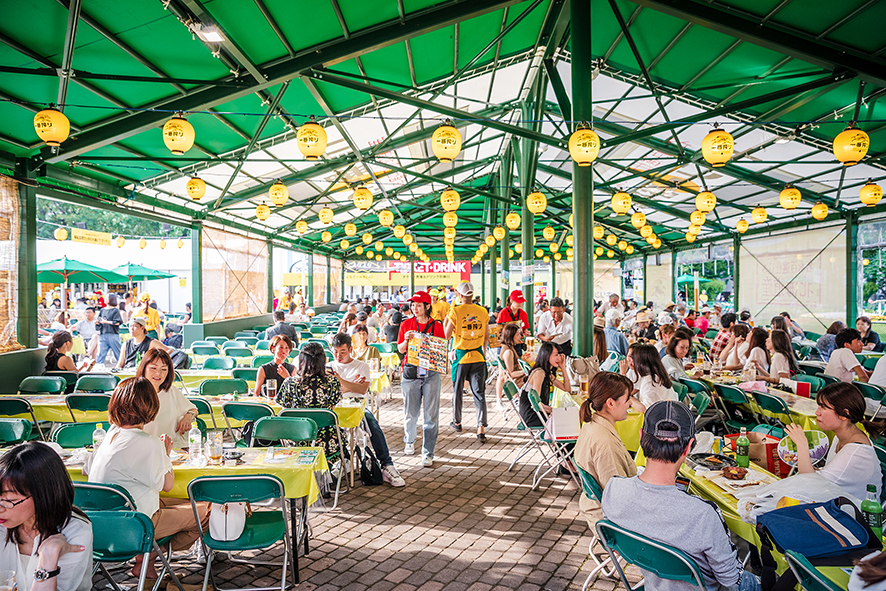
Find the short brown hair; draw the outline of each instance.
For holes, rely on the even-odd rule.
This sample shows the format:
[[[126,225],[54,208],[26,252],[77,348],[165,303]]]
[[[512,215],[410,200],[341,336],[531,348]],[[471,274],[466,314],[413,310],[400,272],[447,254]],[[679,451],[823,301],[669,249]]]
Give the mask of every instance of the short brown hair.
[[[111,397],[108,408],[109,418],[111,423],[120,427],[138,425],[152,422],[157,416],[159,409],[159,399],[150,381],[142,377],[134,377],[123,380],[118,384]]]
[[[166,364],[168,372],[166,377],[160,386],[160,391],[166,391],[170,389],[175,379],[175,372],[173,364],[168,353],[160,349],[149,349],[144,355],[137,369],[135,377],[140,378],[145,378],[146,369],[147,365],[153,362],[158,361]]]
[[[269,343],[269,350],[273,351],[276,346],[282,342],[286,344],[292,351],[293,347],[293,344],[290,338],[285,335],[279,334],[272,337]]]
[[[607,400],[612,399],[616,400],[633,391],[633,383],[626,377],[614,372],[601,371],[595,375],[588,386],[589,396],[582,404],[580,408],[580,420],[585,423],[592,421],[593,412],[598,412],[604,408]]]

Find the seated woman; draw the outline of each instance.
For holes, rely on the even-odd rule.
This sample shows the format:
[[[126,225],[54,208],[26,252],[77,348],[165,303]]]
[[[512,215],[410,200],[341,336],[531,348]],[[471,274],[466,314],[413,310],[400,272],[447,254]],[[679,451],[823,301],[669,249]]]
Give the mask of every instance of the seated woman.
[[[335,376],[327,371],[325,354],[322,347],[317,343],[306,343],[299,353],[297,373],[286,379],[277,393],[276,402],[286,408],[323,408],[331,410],[342,400],[342,394],[340,382]],[[322,443],[328,458],[339,452],[339,439],[332,426],[319,429],[317,441]]]
[[[628,365],[638,377],[636,384],[637,393],[632,402],[632,406],[639,412],[644,412],[649,405],[660,400],[678,400],[678,395],[672,388],[672,381],[665,368],[659,355],[654,346],[640,343],[635,343],[630,346],[628,357]]]
[[[381,354],[377,348],[369,345],[369,337],[368,326],[358,324],[353,327],[352,342],[353,358],[371,365],[371,360],[378,359],[380,367]]]
[[[73,340],[72,335],[65,330],[54,333],[50,338],[45,360],[46,364],[44,371],[78,371],[73,360],[68,355],[71,351],[73,347]]]
[[[348,334],[351,327],[357,324],[357,320],[356,313],[349,312],[349,313],[345,315],[340,324],[339,328],[337,332],[344,333]]]
[[[171,490],[175,481],[169,454],[173,444],[172,439],[163,434],[158,438],[144,431],[144,426],[156,419],[160,406],[158,396],[151,382],[143,377],[133,377],[120,382],[111,397],[108,409],[111,426],[103,443],[93,455],[88,471],[89,482],[120,485],[129,492],[138,510],[151,518],[155,528],[155,539],[171,536],[170,546],[173,551],[187,550],[198,538],[201,530],[196,522],[188,500],[160,498],[159,493]],[[142,555],[137,558],[131,574],[136,577],[140,576],[142,568],[147,568],[146,577],[157,579],[153,552],[148,565],[142,565]],[[198,510],[204,531],[208,523],[208,504],[199,503]]]
[[[0,459],[0,540],[0,570],[15,571],[19,591],[89,591],[92,587],[92,550],[93,538],[92,525],[83,513],[73,506],[74,492],[70,477],[56,452],[40,442],[29,442],[10,449]],[[36,581],[35,576],[39,570],[41,576],[50,575],[45,581]]]
[[[144,432],[159,438],[164,435],[173,440],[173,447],[183,448],[188,446],[187,434],[198,413],[196,406],[174,385],[175,371],[170,357],[166,352],[159,349],[149,349],[145,354],[136,372],[136,377],[146,378],[154,388],[159,401],[159,408],[156,418],[144,426]]]
[[[67,312],[61,310],[55,317],[53,321],[50,326],[50,330],[61,331],[70,331],[69,321]]]
[[[816,348],[824,361],[829,361],[832,353],[836,348],[836,335],[843,330],[847,328],[846,324],[840,321],[834,321],[828,328],[825,334],[824,334],[816,341]]]
[[[293,364],[285,362],[292,350],[292,342],[288,336],[280,334],[273,336],[269,343],[269,350],[274,356],[273,360],[261,366],[257,371],[256,386],[254,394],[257,398],[264,394],[263,387],[266,380],[273,379],[276,383],[276,392],[279,392],[282,387],[284,380],[288,378],[294,373],[295,367]]]
[[[734,324],[729,328],[730,336],[725,347],[720,354],[719,358],[721,362],[724,370],[730,371],[742,369],[747,361],[747,357],[749,346],[747,342],[747,338],[750,333],[750,328],[743,324]]]
[[[522,422],[528,427],[539,427],[543,426],[536,412],[532,408],[528,396],[529,390],[533,388],[539,395],[542,407],[546,413],[551,413],[550,400],[553,386],[565,392],[570,392],[571,388],[568,376],[564,371],[562,379],[558,379],[558,370],[562,370],[566,357],[560,353],[558,347],[552,343],[548,342],[542,344],[533,367],[520,393],[519,404],[519,410]]]
[[[753,366],[763,376],[768,375],[771,361],[766,345],[768,334],[766,330],[760,327],[753,327],[747,340],[748,344],[748,358],[745,364],[746,369]]]
[[[818,406],[816,417],[819,429],[834,432],[834,438],[828,451],[826,465],[818,471],[821,475],[861,501],[866,498],[866,486],[876,485],[878,499],[882,488],[882,478],[879,460],[868,436],[857,427],[856,423],[861,423],[868,433],[875,435],[882,431],[883,423],[864,420],[865,400],[858,388],[850,383],[841,382],[827,385],[818,392],[816,399]],[[785,428],[785,432],[797,446],[798,472],[802,474],[815,472],[809,452],[809,445],[802,426],[792,423]]]
[[[788,333],[788,327],[787,322],[785,318],[779,315],[772,318],[770,328],[771,331],[780,330]]]
[[[859,316],[856,322],[856,329],[859,331],[864,350],[871,351],[877,350],[881,343],[879,334],[872,330],[872,324],[871,319],[867,316]]]
[[[766,341],[766,347],[768,351],[772,353],[770,368],[768,372],[762,374],[762,379],[768,382],[775,384],[780,383],[781,378],[791,379],[793,375],[799,374],[799,369],[789,334],[785,331],[781,330],[773,330],[770,334]]]
[[[683,363],[689,353],[691,348],[693,335],[689,332],[689,329],[681,328],[676,330],[673,336],[669,341],[666,350],[666,356],[661,360],[668,376],[672,379],[679,379],[691,377],[685,372],[694,368],[693,363]]]
[[[661,325],[657,332],[658,336],[658,340],[654,345],[662,359],[667,353],[667,347],[668,343],[673,336],[676,330],[674,326],[670,324]]]
[[[574,457],[578,466],[590,474],[603,490],[613,476],[633,477],[637,472],[636,466],[615,428],[615,423],[626,419],[631,402],[632,383],[626,377],[610,372],[600,372],[594,376],[589,385],[589,397],[581,405],[579,415],[583,424],[575,446]],[[582,494],[579,505],[592,528],[597,520],[588,513],[595,507],[591,499]]]
[[[519,324],[508,324],[503,327],[500,336],[501,348],[499,356],[506,369],[499,371],[496,387],[497,401],[496,410],[504,411],[505,407],[502,401],[504,383],[510,378],[515,384],[518,389],[522,388],[527,377],[520,365],[517,347],[524,343],[523,332]]]

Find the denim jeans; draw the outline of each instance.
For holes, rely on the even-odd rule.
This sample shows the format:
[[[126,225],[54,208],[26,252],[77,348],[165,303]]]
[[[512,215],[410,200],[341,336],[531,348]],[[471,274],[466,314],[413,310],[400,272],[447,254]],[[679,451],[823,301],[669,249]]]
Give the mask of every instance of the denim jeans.
[[[369,430],[370,438],[370,442],[377,459],[382,467],[395,464],[392,459],[382,430],[373,414],[368,410],[364,410],[364,418]]]
[[[429,371],[426,376],[415,379],[401,379],[401,387],[404,398],[405,412],[404,428],[405,432],[404,441],[409,444],[413,444],[417,436],[417,423],[419,415],[423,410],[423,432],[422,457],[433,459],[436,442],[439,430],[439,417],[441,382],[440,373]]]
[[[105,364],[106,357],[109,350],[113,353],[116,362],[119,360],[121,352],[121,340],[119,334],[113,333],[103,333],[98,335],[99,339],[99,349],[97,363]]]
[[[735,586],[727,588],[721,587],[721,589],[727,589],[730,591],[761,591],[761,583],[759,578],[751,573],[746,571],[743,571],[739,584]]]
[[[487,427],[487,410],[485,396],[485,385],[487,367],[485,362],[459,363],[456,368],[456,378],[453,384],[454,394],[453,404],[454,410],[454,421],[457,425],[462,423],[462,417],[464,382],[469,381],[477,417],[477,426]]]

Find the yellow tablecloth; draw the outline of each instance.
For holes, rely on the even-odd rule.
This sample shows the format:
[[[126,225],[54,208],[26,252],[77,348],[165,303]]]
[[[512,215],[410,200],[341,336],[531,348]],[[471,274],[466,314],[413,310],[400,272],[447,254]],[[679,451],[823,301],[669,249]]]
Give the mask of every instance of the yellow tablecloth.
[[[629,412],[626,420],[617,422],[615,426],[616,431],[628,450],[632,452],[637,452],[640,448],[640,432],[643,422],[644,414],[635,412]],[[560,402],[564,393],[556,387],[552,406],[560,406]],[[580,395],[569,395],[579,407],[583,402]]]
[[[193,395],[197,395],[199,387],[201,383],[208,380],[230,379],[234,376],[232,370],[213,370],[191,369],[189,370],[177,370],[185,385],[189,390],[194,389],[187,394]],[[133,368],[128,368],[120,371],[116,375],[122,380],[136,375],[136,370]],[[253,382],[252,387],[255,387]]]
[[[370,390],[375,393],[380,393],[386,388],[391,388],[391,383],[386,372],[382,371],[380,372],[371,372]]]
[[[344,429],[352,429],[358,426],[363,421],[365,406],[365,398],[359,405],[347,406],[336,406],[334,410],[339,420],[339,426]],[[217,424],[221,426],[225,425],[225,420],[222,411],[223,404],[232,401],[216,397],[205,397],[212,407],[214,416]],[[267,404],[277,413],[284,407],[266,398],[254,397],[240,397],[238,402],[249,402]],[[231,426],[235,426],[233,422]]]
[[[73,336],[72,341],[72,349],[70,353],[73,355],[85,355],[86,352],[84,340],[81,336]]]
[[[313,473],[329,470],[323,447],[299,449],[315,449],[320,451],[313,464],[301,465],[296,463],[298,450],[293,450],[283,463],[263,463],[267,449],[245,449],[244,463],[234,467],[216,466],[195,467],[184,464],[173,467],[175,480],[173,487],[169,492],[161,493],[164,497],[188,499],[187,488],[190,482],[200,476],[207,476],[269,474],[278,477],[284,485],[286,498],[298,498],[307,497],[309,505],[315,502],[320,491]],[[67,471],[73,481],[86,481],[87,477],[82,474],[81,466],[68,466]],[[277,458],[283,453],[290,453],[277,448]]]
[[[381,367],[389,367],[393,369],[398,368],[400,361],[398,355],[395,353],[381,353]]]
[[[814,399],[800,396],[777,389],[767,388],[768,393],[782,398],[787,404],[790,411],[790,418],[783,414],[778,414],[763,410],[754,404],[752,408],[745,406],[745,410],[762,414],[769,417],[776,418],[787,424],[791,421],[800,425],[806,430],[819,430],[815,416],[817,405]],[[737,380],[733,378],[726,378],[718,380],[703,378],[702,381],[707,382],[713,391],[713,384],[717,381],[737,387]]]
[[[19,397],[29,401],[33,409],[35,417],[38,421],[63,422],[69,423],[72,422],[71,415],[66,405],[64,396],[24,395]],[[79,411],[75,411],[78,422],[108,422],[108,412],[90,411],[85,412]],[[30,415],[19,415],[14,418],[22,418],[31,420]]]
[[[816,567],[825,577],[834,583],[839,587],[844,590],[848,588],[849,581],[850,577],[849,573],[845,572],[842,567],[826,567],[822,566],[820,567]]]

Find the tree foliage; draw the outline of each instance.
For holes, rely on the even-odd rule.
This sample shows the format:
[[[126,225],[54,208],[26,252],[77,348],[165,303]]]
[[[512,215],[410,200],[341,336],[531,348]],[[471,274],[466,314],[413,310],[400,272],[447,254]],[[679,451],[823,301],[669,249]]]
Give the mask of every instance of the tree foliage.
[[[69,230],[80,225],[88,230],[111,233],[115,236],[122,235],[127,238],[176,237],[187,234],[184,228],[102,209],[89,207],[50,199],[38,198],[37,203],[37,239],[52,239],[54,231],[60,226]]]

